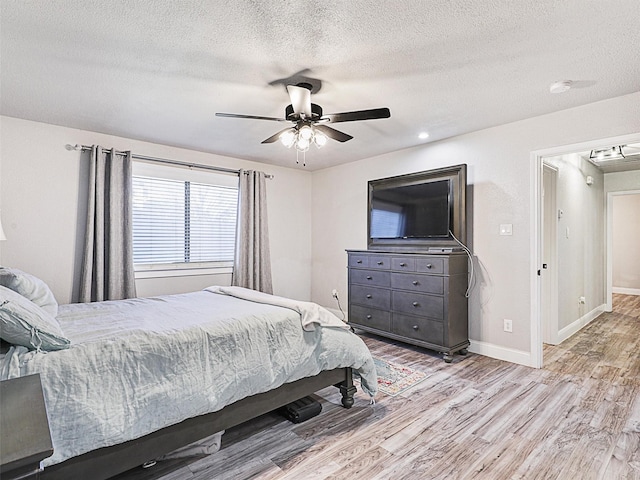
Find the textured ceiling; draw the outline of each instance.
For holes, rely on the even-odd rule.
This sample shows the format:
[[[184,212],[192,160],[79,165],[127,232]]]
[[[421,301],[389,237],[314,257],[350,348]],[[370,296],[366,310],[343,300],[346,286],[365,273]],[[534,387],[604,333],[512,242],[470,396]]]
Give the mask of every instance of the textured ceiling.
[[[286,166],[295,166],[295,152],[277,143],[264,145],[259,143],[283,127],[282,123],[214,117],[215,111],[281,117],[289,100],[284,85],[288,79],[311,78],[322,87],[311,99],[329,113],[384,107],[390,108],[392,118],[332,125],[356,138],[344,144],[331,141],[322,150],[310,149],[306,157],[308,170],[336,165],[496,125],[640,91],[640,0],[388,0],[303,1],[299,0],[170,1],[166,0],[0,0],[1,32],[1,114],[10,116]],[[572,79],[575,87],[563,94],[551,94],[548,87],[553,81]],[[427,141],[416,137],[423,130],[431,134]]]

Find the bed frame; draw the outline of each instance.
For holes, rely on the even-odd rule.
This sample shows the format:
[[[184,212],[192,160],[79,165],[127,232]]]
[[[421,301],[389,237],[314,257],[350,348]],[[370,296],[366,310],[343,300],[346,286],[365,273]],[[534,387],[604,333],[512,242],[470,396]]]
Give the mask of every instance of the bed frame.
[[[321,372],[313,377],[307,377],[291,383],[287,383],[273,390],[245,398],[227,406],[219,411],[188,419],[180,423],[162,429],[142,437],[112,446],[98,449],[45,468],[40,474],[40,479],[47,480],[91,479],[96,480],[106,479],[155,459],[174,450],[257,417],[331,385],[338,387],[342,395],[342,405],[346,408],[353,407],[356,388],[353,384],[352,371],[350,367]]]

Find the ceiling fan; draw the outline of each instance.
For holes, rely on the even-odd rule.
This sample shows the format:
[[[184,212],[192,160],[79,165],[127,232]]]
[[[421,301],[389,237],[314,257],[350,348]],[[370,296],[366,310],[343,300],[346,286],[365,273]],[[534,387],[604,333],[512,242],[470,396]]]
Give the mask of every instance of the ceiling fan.
[[[306,152],[312,143],[319,147],[323,146],[329,138],[341,142],[345,142],[352,139],[352,136],[328,126],[327,124],[385,118],[390,118],[390,110],[386,108],[381,108],[330,114],[324,114],[320,106],[311,102],[311,94],[312,84],[303,82],[296,85],[286,85],[291,102],[285,109],[285,117],[281,118],[227,113],[216,113],[215,115],[221,117],[240,118],[294,123],[292,126],[278,132],[264,140],[260,143],[272,143],[279,140],[287,147],[294,147],[299,151]]]

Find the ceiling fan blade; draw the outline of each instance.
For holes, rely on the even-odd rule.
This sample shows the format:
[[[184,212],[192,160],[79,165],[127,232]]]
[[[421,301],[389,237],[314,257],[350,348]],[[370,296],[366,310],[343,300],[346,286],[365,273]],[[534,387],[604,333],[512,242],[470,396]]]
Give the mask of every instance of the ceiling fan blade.
[[[352,139],[352,136],[325,125],[314,125],[315,129],[323,133],[328,137],[334,140],[341,142],[345,142]]]
[[[287,121],[286,119],[273,117],[258,116],[250,115],[237,114],[225,113],[215,113],[215,116],[222,117],[232,118],[253,119],[261,120],[278,121],[280,122]]]
[[[291,85],[287,85],[287,90],[291,100],[291,104],[293,108],[294,114],[304,114],[305,118],[310,118],[312,113],[311,104],[311,92],[307,88]]]
[[[327,121],[327,123],[348,122],[374,119],[389,118],[390,116],[390,110],[387,108],[376,108],[378,109],[373,109],[339,113],[333,114],[328,114],[321,117],[320,121]]]
[[[292,127],[282,130],[271,136],[261,142],[262,144],[273,143],[277,141],[279,139],[280,135],[286,131],[291,130],[294,128]]]

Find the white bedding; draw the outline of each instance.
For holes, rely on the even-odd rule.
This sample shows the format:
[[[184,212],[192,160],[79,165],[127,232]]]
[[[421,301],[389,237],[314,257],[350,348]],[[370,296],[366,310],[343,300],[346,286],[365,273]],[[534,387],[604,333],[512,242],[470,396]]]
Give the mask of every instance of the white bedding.
[[[300,316],[303,330],[313,331],[316,326],[325,327],[331,327],[349,329],[349,326],[327,310],[319,305],[311,302],[305,302],[269,294],[241,287],[233,286],[227,287],[215,286],[204,289],[210,292],[234,296],[234,297],[254,302],[283,307],[296,311]]]
[[[94,449],[130,440],[191,417],[218,410],[242,398],[273,389],[282,384],[335,368],[352,367],[362,375],[362,388],[373,397],[377,390],[375,368],[369,351],[360,338],[344,328],[316,328],[309,332],[302,328],[301,314],[288,308],[243,300],[232,296],[203,291],[186,294],[85,304],[60,305],[57,320],[71,344],[70,349],[46,353],[29,351],[23,347],[13,347],[0,362],[0,378],[4,379],[36,373],[41,374],[55,453],[44,461],[44,466],[54,464]]]

